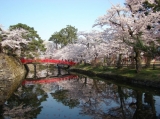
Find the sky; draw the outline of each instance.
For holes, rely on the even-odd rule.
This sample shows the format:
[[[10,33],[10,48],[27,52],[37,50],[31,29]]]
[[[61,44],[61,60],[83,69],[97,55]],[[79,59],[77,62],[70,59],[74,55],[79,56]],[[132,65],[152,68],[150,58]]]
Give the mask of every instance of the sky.
[[[108,9],[110,9],[112,5],[119,4],[124,5],[122,4],[126,1],[124,0],[0,0],[1,7],[0,8],[0,25],[4,26],[3,27],[3,29],[7,30],[8,29],[10,25],[15,25],[19,23],[25,24],[29,26],[34,28],[42,39],[44,40],[48,40],[54,32],[57,32],[69,25],[73,26],[79,30],[77,31],[90,31],[94,29],[98,29],[98,27],[94,28],[92,28],[93,25],[98,17],[104,15]]]

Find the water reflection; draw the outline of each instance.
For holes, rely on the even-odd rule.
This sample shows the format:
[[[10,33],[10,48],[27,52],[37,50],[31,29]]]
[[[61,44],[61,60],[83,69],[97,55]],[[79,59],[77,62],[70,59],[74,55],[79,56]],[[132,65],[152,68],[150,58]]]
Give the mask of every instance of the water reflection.
[[[125,86],[117,85],[100,80],[97,80],[82,76],[68,75],[60,77],[59,76],[59,80],[48,82],[43,82],[45,83],[40,82],[40,79],[36,80],[37,82],[35,83],[31,80],[27,80],[28,82],[20,86],[16,92],[12,95],[3,108],[4,112],[3,113],[3,119],[11,118],[15,118],[26,119],[30,118],[43,119],[47,118],[48,119],[62,119],[66,118],[71,119],[127,119],[158,119],[160,112],[160,98],[159,94],[153,91],[148,91],[144,92],[138,89],[126,88]],[[42,79],[45,80],[54,80],[52,76],[52,78]],[[28,83],[31,81],[33,83]]]
[[[61,76],[67,74],[69,74],[70,73],[68,69],[67,71],[67,69],[68,68],[62,67],[57,68],[57,66],[52,64],[48,65],[48,64],[41,65],[35,64],[33,65],[29,65],[30,68],[29,73],[28,73],[26,78],[33,78],[33,79],[45,77],[46,77]],[[64,70],[62,69],[66,69],[66,70]]]

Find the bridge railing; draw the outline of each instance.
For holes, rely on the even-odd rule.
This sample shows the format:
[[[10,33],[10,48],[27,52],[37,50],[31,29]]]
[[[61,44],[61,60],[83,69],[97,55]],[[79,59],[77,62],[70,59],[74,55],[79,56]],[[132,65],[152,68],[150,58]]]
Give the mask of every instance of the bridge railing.
[[[33,63],[43,63],[56,64],[61,64],[70,65],[71,66],[77,64],[75,62],[71,61],[60,60],[54,59],[27,59],[21,58],[21,62],[24,64]]]

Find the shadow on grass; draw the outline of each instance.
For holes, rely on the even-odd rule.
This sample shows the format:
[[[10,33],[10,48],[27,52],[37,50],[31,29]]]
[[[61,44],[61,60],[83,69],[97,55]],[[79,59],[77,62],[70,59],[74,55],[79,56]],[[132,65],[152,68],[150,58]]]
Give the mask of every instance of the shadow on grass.
[[[146,80],[159,81],[160,81],[160,69],[156,69],[154,70],[151,68],[143,69],[138,73],[137,74],[135,69],[128,68],[124,68],[118,69],[115,67],[111,67],[97,66],[87,65],[81,64],[73,67],[74,68],[78,68],[84,70],[88,70],[92,71],[96,73],[106,73],[115,74],[119,75],[124,76],[135,78]]]

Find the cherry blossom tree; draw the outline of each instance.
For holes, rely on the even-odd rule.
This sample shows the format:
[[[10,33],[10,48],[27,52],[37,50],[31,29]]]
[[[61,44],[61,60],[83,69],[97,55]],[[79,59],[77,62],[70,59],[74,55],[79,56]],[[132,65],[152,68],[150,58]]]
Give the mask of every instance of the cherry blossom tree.
[[[54,54],[57,49],[57,44],[52,42],[53,41],[44,41],[43,43],[46,50],[44,53],[42,53],[40,57],[44,58],[43,57],[49,58]]]
[[[86,63],[91,63],[96,64],[97,61],[100,60],[103,62],[105,58],[106,59],[107,57],[107,65],[109,65],[112,63],[117,63],[117,54],[127,54],[131,53],[131,48],[127,46],[122,41],[117,38],[116,40],[113,40],[112,41],[114,32],[112,32],[110,31],[109,33],[96,31],[93,31],[89,32],[79,32],[78,34],[78,38],[75,44],[69,44],[61,49],[60,49],[56,51],[52,54],[52,58],[58,59],[69,60],[71,59],[75,61],[80,62],[84,61]],[[46,55],[48,54],[47,52]],[[49,53],[49,50],[48,51]]]
[[[72,60],[70,59],[74,60],[77,59],[75,60],[80,60],[81,56],[81,55],[86,47],[84,45],[80,44],[68,44],[67,46],[63,47],[64,48],[57,50],[54,54],[53,52],[52,58],[64,60]]]
[[[106,54],[105,45],[104,41],[102,41],[101,34],[99,32],[93,31],[88,33],[86,32],[81,32],[77,35],[79,36],[76,42],[76,43],[69,44],[61,49],[56,51],[53,55],[52,57],[58,59],[70,59],[75,60],[79,62],[83,61],[86,62],[91,63],[91,61],[98,59],[96,58],[104,57],[104,54]]]
[[[19,51],[20,52],[24,45],[27,45],[29,41],[27,41],[27,40],[23,38],[23,34],[24,35],[28,33],[23,29],[16,29],[11,31],[9,30],[3,30],[1,27],[0,37],[1,35],[1,41],[0,41],[2,49],[6,51],[7,53],[11,53],[12,54],[16,52],[17,51]]]
[[[145,13],[147,11],[143,11],[139,12],[136,10],[140,9],[140,6],[143,6],[143,1],[139,2],[140,1],[130,1],[128,0],[126,4],[127,5],[123,7],[119,5],[114,6],[109,10],[106,12],[108,13],[103,16],[99,17],[94,25],[95,26],[100,25],[100,26],[114,29],[116,32],[116,34],[115,35],[120,38],[120,40],[124,42],[127,45],[133,47],[134,53],[135,51],[136,70],[138,73],[141,69],[141,60],[140,55],[141,51],[148,52],[152,52],[153,43],[155,47],[156,46],[159,45],[157,38],[159,36],[159,32],[158,31],[159,27],[158,20],[160,16],[159,14],[160,14],[159,12],[153,12],[152,8],[151,10],[150,8],[150,13],[149,11],[147,16]],[[149,30],[148,31],[147,26],[151,26],[153,27]]]
[[[29,41],[30,41],[27,46],[28,47],[23,48],[23,55],[22,53],[23,57],[26,57],[31,58],[38,57],[41,53],[45,52],[45,50],[44,46],[43,41],[40,36],[39,36],[37,32],[34,28],[27,25],[25,24],[19,23],[15,25],[11,25],[9,28],[9,30],[12,30],[10,31],[17,29],[23,29],[27,31],[27,34],[22,36],[24,37],[22,38],[24,38]]]
[[[144,56],[145,55],[147,59],[146,63],[146,67],[149,67],[151,59],[157,55],[158,55],[158,49],[160,38],[159,40],[160,34],[159,30],[160,28],[160,24],[158,18],[159,20],[160,8],[159,10],[160,3],[158,1],[154,0],[144,0],[136,1],[126,0],[127,4],[125,5],[134,13],[139,13],[145,15],[146,19],[147,17],[146,24],[145,23],[146,27],[143,34],[144,39],[145,39],[149,40],[146,42],[150,45],[148,46],[143,47],[143,48],[145,52]]]

